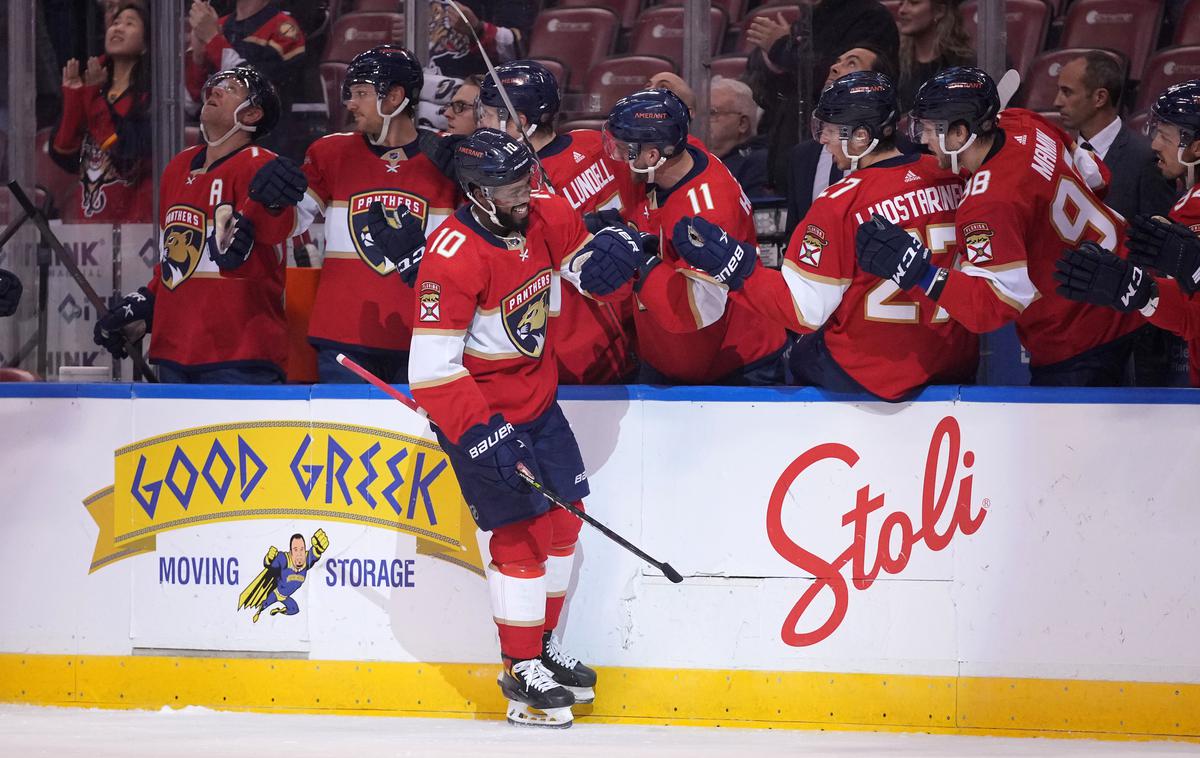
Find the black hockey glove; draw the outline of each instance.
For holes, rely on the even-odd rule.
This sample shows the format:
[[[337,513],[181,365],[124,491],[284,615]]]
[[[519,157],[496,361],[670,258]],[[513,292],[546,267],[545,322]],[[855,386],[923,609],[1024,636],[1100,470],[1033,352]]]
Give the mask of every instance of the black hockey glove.
[[[207,247],[209,256],[221,271],[230,271],[236,269],[246,262],[253,250],[255,229],[253,222],[243,214],[234,212],[230,205],[221,205],[214,214],[214,229],[207,239]]]
[[[1136,265],[1156,270],[1177,280],[1183,291],[1191,295],[1200,289],[1200,237],[1187,226],[1159,216],[1140,215],[1135,218],[1130,227],[1127,245],[1129,252],[1129,260]]]
[[[94,327],[93,337],[96,344],[104,348],[116,359],[127,358],[126,339],[135,341],[152,330],[154,296],[145,286],[128,295],[116,304],[103,316],[98,319]]]
[[[609,226],[627,226],[619,211],[615,209],[603,209],[592,213],[584,214],[583,219],[586,227],[589,233],[596,234],[602,229]]]
[[[1142,269],[1089,241],[1084,243],[1077,249],[1064,251],[1063,257],[1056,261],[1056,272],[1053,276],[1059,285],[1056,289],[1057,293],[1069,299],[1113,308],[1125,312],[1140,310],[1158,295],[1157,285],[1152,277],[1146,274]]]
[[[288,158],[280,156],[263,165],[255,174],[251,181],[248,192],[250,198],[271,210],[277,211],[298,204],[303,198],[307,190],[308,184],[307,178],[299,166]]]
[[[406,207],[400,206],[394,211],[385,211],[380,201],[374,201],[366,214],[367,229],[370,244],[366,246],[366,255],[379,268],[385,261],[395,267],[402,281],[410,288],[414,285],[418,275],[418,268],[425,251],[425,237],[420,221],[409,213]]]
[[[727,285],[730,290],[737,290],[754,271],[758,259],[757,250],[753,245],[733,239],[722,229],[701,217],[683,217],[675,225],[672,236],[672,241],[676,251],[686,262],[712,276],[717,282]]]
[[[457,182],[457,175],[453,166],[453,161],[455,149],[466,136],[457,134],[439,135],[429,130],[419,129],[418,145],[421,150],[438,169],[441,173],[452,181]]]
[[[922,282],[931,268],[931,252],[915,238],[903,229],[875,213],[872,219],[861,225],[856,234],[856,253],[859,266],[865,271],[883,279],[891,279],[902,290],[908,290]]]
[[[622,226],[611,226],[603,228],[593,236],[579,255],[587,255],[580,268],[580,284],[584,291],[594,295],[606,295],[616,291],[634,278],[640,272],[645,273],[658,259],[647,254],[643,246],[643,239],[650,237]]]
[[[23,289],[20,279],[14,273],[0,268],[0,317],[11,316],[17,309]]]
[[[484,424],[475,424],[463,434],[458,445],[471,461],[484,468],[483,478],[494,486],[506,486],[516,491],[528,490],[528,484],[517,472],[516,465],[521,462],[538,478],[538,474],[531,441],[527,434],[518,431],[499,414],[495,414]]]

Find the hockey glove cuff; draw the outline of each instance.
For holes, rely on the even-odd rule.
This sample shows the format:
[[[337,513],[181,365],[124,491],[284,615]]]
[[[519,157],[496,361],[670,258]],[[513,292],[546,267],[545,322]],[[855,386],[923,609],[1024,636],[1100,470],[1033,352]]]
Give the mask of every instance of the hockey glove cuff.
[[[932,254],[923,244],[910,234],[876,213],[872,219],[860,226],[856,234],[856,252],[860,269],[884,279],[891,279],[902,290],[908,290],[920,284],[929,274]]]
[[[1102,248],[1094,242],[1085,242],[1077,249],[1065,251],[1063,257],[1056,261],[1055,280],[1060,284],[1056,289],[1058,294],[1069,299],[1113,308],[1119,311],[1126,312],[1141,310],[1158,296],[1157,283],[1140,268]]]
[[[299,166],[289,158],[280,156],[263,165],[255,174],[251,181],[248,192],[250,198],[271,210],[278,211],[286,207],[294,206],[302,200],[308,188],[307,178]]]
[[[1164,274],[1175,278],[1185,293],[1192,294],[1200,289],[1200,237],[1187,226],[1162,217],[1141,215],[1134,219],[1129,229],[1127,245],[1129,252],[1129,260],[1136,265],[1157,270]]]
[[[528,435],[517,430],[499,414],[495,414],[484,424],[477,424],[468,429],[461,437],[458,446],[469,459],[483,470],[483,478],[494,486],[505,486],[515,491],[523,491],[528,489],[526,482],[517,472],[517,463],[523,463],[535,477],[539,476],[534,458],[532,444]]]
[[[731,290],[737,290],[754,271],[758,260],[757,250],[754,246],[731,238],[724,230],[701,217],[683,217],[675,225],[672,236],[672,241],[676,251],[689,264],[713,277],[718,283],[725,284]]]

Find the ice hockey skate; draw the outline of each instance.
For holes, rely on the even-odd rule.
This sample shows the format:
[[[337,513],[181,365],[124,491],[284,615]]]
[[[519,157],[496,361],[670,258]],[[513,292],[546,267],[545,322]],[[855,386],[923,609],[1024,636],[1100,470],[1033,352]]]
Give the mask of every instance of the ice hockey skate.
[[[577,704],[588,704],[594,701],[594,689],[597,678],[595,671],[564,651],[560,643],[550,632],[545,632],[543,639],[543,648],[540,660],[545,669],[550,673],[554,680],[572,693]]]
[[[576,702],[573,694],[555,681],[540,659],[534,658],[506,664],[497,681],[508,700],[507,721],[515,725],[560,728],[570,727],[573,722],[572,705]]]

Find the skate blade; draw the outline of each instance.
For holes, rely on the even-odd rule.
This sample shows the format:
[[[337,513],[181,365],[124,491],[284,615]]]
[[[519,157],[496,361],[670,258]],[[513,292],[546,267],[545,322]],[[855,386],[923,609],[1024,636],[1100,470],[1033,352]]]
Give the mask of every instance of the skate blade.
[[[548,728],[569,728],[573,722],[573,715],[570,707],[554,708],[543,711],[535,709],[523,703],[510,701],[507,713],[507,721],[512,725]]]
[[[575,696],[576,704],[579,705],[593,703],[595,698],[594,688],[590,687],[576,687],[563,685]]]

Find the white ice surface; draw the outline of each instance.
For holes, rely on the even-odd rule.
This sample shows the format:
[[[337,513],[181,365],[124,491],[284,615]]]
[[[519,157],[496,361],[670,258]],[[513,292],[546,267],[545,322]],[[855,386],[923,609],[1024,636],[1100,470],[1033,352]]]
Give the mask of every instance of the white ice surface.
[[[283,755],[365,758],[376,756],[439,756],[539,758],[552,756],[622,758],[690,758],[694,756],[732,756],[739,758],[878,756],[888,758],[908,756],[974,758],[989,756],[1084,756],[1100,758],[1119,756],[1200,756],[1200,745],[1175,742],[1127,742],[975,737],[888,733],[607,725],[578,722],[567,731],[512,727],[500,721],[234,713],[191,707],[180,710],[128,711],[0,705],[0,756],[10,758],[39,756],[101,758],[163,757],[248,758]]]

